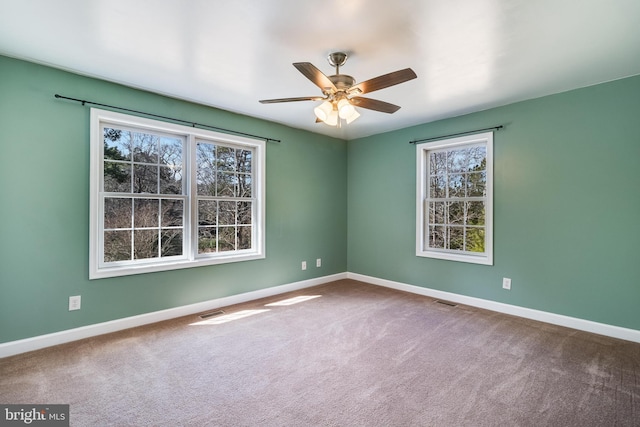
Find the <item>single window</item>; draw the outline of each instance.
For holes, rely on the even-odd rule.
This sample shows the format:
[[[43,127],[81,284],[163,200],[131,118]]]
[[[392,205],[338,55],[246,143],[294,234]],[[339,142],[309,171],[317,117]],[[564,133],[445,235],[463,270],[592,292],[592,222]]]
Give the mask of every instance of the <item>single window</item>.
[[[483,133],[417,145],[417,220],[416,255],[419,256],[492,265],[492,207],[493,133]]]
[[[264,258],[264,154],[265,142],[100,110],[91,109],[91,191],[90,278],[109,277],[253,259]]]

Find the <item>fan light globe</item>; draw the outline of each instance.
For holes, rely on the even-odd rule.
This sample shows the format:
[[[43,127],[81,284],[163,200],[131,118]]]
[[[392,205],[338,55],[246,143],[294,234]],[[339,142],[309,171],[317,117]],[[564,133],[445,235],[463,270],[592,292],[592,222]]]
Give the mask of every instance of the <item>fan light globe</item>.
[[[329,114],[327,118],[324,122],[328,125],[333,126],[337,126],[338,122],[338,111],[336,110],[332,110]]]
[[[346,119],[347,124],[349,124],[359,117],[360,117],[360,115],[354,107],[353,109],[353,113],[348,117]]]
[[[333,108],[332,104],[328,101],[324,101],[321,105],[315,108],[314,107],[314,112],[317,118],[325,123],[333,110]]]
[[[350,104],[348,100],[343,98],[338,103],[338,109],[340,118],[344,119],[348,119],[355,111],[355,110],[354,106]]]

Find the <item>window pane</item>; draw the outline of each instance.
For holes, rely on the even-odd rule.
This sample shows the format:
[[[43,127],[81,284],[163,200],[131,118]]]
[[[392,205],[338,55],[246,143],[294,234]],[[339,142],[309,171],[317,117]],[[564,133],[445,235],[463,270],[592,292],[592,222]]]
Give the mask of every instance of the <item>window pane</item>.
[[[232,173],[225,173],[221,172],[216,174],[216,178],[217,196],[226,197],[233,197],[236,195],[235,190],[237,182],[237,176]]]
[[[464,250],[464,227],[448,227],[448,248],[452,250]]]
[[[163,230],[161,233],[161,254],[163,257],[170,256],[179,256],[183,254],[183,234],[182,230]]]
[[[161,224],[163,227],[174,226],[183,226],[184,208],[184,202],[181,200],[167,200],[165,199],[161,201],[162,211],[162,217]]]
[[[468,149],[467,170],[472,171],[479,171],[486,170],[486,146],[477,146],[475,147],[471,147]]]
[[[134,227],[138,228],[159,227],[159,200],[153,199],[134,199]]]
[[[472,252],[480,253],[484,252],[485,236],[485,232],[484,228],[466,228],[466,250]]]
[[[218,247],[219,251],[232,251],[236,249],[235,240],[235,235],[236,227],[220,227],[218,231],[218,239],[219,237]]]
[[[451,150],[447,152],[447,164],[448,172],[451,173],[464,172],[468,170],[468,162],[469,152],[467,148],[461,149]]]
[[[198,253],[210,253],[217,252],[217,241],[216,237],[217,229],[214,227],[200,227],[198,230]]]
[[[248,174],[242,174],[238,176],[238,197],[245,197],[249,198],[252,197],[252,176]]]
[[[104,192],[118,192],[131,193],[131,164],[104,161],[103,186]]]
[[[144,165],[134,165],[133,188],[133,193],[143,193],[158,194],[158,166]]]
[[[461,225],[464,224],[464,202],[449,202],[447,206],[448,210],[448,224],[457,224]]]
[[[238,202],[237,205],[238,212],[237,215],[237,224],[245,224],[249,225],[252,224],[252,206],[251,202]]]
[[[465,178],[463,174],[450,174],[448,177],[448,190],[449,192],[448,197],[465,197]]]
[[[237,202],[229,201],[219,201],[218,225],[236,225],[236,214]]]
[[[429,224],[436,224],[440,225],[445,224],[445,202],[429,202]]]
[[[217,171],[236,172],[236,166],[235,149],[221,146],[217,146],[216,154],[217,158],[216,167],[217,165]]]
[[[429,198],[442,198],[446,197],[446,193],[445,189],[446,185],[446,180],[445,176],[433,176],[429,178]]]
[[[159,172],[160,184],[160,194],[183,194],[182,185],[182,171],[179,166],[160,166]]]
[[[217,225],[217,220],[218,208],[217,206],[218,202],[205,200],[199,200],[198,203],[198,223],[200,226],[213,225]]]
[[[472,172],[467,175],[467,197],[484,197],[486,194],[486,172]]]
[[[251,227],[248,227],[238,227],[238,250],[251,249]]]
[[[132,224],[132,199],[112,198],[105,198],[104,205],[104,229],[131,228]]]
[[[445,228],[441,226],[429,226],[428,246],[431,248],[436,248],[443,249],[445,242]]]
[[[248,150],[237,149],[236,152],[236,157],[237,171],[240,172],[247,172],[247,173],[252,171],[252,152]]]
[[[447,156],[446,152],[432,152],[429,156],[429,160],[430,162],[429,167],[430,169],[429,174],[433,176],[434,175],[444,175],[446,172],[446,160]]]
[[[197,177],[197,188],[198,194],[203,195],[215,196],[215,163],[216,159],[215,154],[215,145],[204,143],[198,143],[196,152],[197,164],[197,169],[196,173]]]
[[[485,206],[484,202],[468,202],[466,207],[467,211],[467,225],[485,225]]]
[[[117,231],[104,231],[104,261],[109,262],[122,261],[131,259],[131,240],[132,232],[128,230],[121,230]]]
[[[158,150],[159,138],[154,135],[145,133],[133,132],[133,161],[138,162],[157,164],[158,162]]]
[[[142,259],[155,258],[159,256],[158,251],[158,230],[134,230],[134,259]]]
[[[160,164],[177,167],[182,167],[183,159],[183,140],[178,138],[161,137],[159,143],[160,141]]]
[[[130,139],[131,137],[130,132],[112,128],[106,127],[103,129],[104,151],[104,159],[119,160],[131,160],[131,143]]]

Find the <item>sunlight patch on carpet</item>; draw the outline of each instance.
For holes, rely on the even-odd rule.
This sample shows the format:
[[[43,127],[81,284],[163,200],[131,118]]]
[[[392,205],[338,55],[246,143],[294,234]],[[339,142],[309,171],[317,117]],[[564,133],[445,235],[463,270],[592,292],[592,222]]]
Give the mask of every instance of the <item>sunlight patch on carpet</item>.
[[[321,295],[308,295],[304,296],[299,296],[287,299],[272,303],[271,303],[264,305],[268,307],[271,306],[287,306],[292,305],[303,302],[313,299],[321,297]]]
[[[214,325],[221,324],[244,318],[258,314],[270,311],[269,309],[261,309],[257,310],[245,310],[239,311],[235,313],[228,314],[211,319],[192,323],[189,325]]]

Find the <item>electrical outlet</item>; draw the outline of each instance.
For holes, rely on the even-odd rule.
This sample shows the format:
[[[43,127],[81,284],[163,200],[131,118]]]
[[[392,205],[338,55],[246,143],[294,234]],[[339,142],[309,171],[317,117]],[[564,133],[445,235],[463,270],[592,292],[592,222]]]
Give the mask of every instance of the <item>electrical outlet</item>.
[[[502,288],[509,290],[511,289],[511,278],[503,278]]]
[[[81,306],[81,296],[79,295],[77,296],[70,296],[69,299],[69,311],[78,310],[80,310]]]
[[[317,258],[319,259],[316,259],[316,267],[319,267],[317,268],[321,267],[322,263],[321,258]]]
[[[301,265],[301,269],[304,270],[308,269],[307,268],[307,264],[306,261],[302,261]]]

